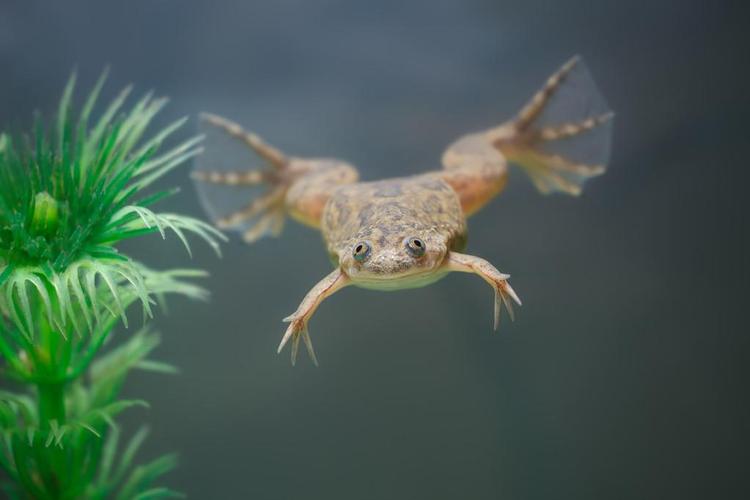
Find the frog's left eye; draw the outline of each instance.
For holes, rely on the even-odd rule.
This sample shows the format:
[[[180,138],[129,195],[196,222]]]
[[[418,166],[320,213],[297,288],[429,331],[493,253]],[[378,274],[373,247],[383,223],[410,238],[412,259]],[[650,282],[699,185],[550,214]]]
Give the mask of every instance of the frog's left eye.
[[[424,241],[418,238],[413,237],[406,240],[405,245],[407,250],[412,256],[416,257],[420,257],[424,255],[426,249],[426,245]]]
[[[371,250],[370,245],[366,242],[359,242],[354,246],[353,251],[353,256],[356,261],[361,262],[365,260],[369,257]]]

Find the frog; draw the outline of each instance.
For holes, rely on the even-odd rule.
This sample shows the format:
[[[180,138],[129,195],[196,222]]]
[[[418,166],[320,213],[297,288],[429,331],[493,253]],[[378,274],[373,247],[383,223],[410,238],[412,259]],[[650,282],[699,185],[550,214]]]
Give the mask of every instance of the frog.
[[[514,320],[514,307],[523,303],[508,281],[510,277],[483,258],[467,253],[467,219],[484,207],[506,188],[509,165],[521,167],[540,192],[580,195],[585,181],[606,171],[613,116],[579,55],[560,66],[513,118],[492,127],[461,136],[444,150],[442,168],[403,177],[361,182],[357,168],[342,159],[290,156],[225,117],[203,113],[203,121],[245,144],[266,163],[265,168],[233,170],[195,169],[192,176],[196,181],[238,189],[262,185],[267,189],[234,212],[211,217],[218,228],[241,229],[244,241],[252,244],[265,236],[279,236],[288,217],[319,231],[334,269],[309,290],[293,313],[282,320],[289,323],[276,350],[280,353],[291,341],[291,363],[295,365],[301,341],[315,366],[318,362],[307,324],[323,301],[349,285],[386,292],[430,285],[452,272],[475,274],[485,281],[494,293],[494,327],[497,331],[503,309]],[[590,161],[574,159],[577,143],[584,143]],[[204,196],[203,202],[210,213],[215,213],[215,200]]]

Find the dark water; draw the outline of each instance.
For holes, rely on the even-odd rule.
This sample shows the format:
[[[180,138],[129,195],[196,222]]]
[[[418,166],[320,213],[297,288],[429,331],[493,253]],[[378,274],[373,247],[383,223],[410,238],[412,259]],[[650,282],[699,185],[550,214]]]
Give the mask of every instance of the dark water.
[[[747,282],[747,226],[740,189],[747,185],[748,85],[746,14],[724,2],[566,2],[546,1],[376,2],[237,1],[43,2],[0,1],[0,126],[28,127],[33,108],[50,113],[73,66],[90,83],[106,64],[112,64],[109,94],[129,82],[173,97],[161,122],[206,110],[233,117],[294,154],[342,156],[359,165],[365,179],[413,173],[437,166],[442,147],[462,133],[508,118],[553,69],[576,52],[582,54],[617,116],[610,172],[590,183],[583,198],[542,197],[516,172],[504,194],[470,222],[470,249],[510,273],[525,303],[515,324],[504,323],[498,335],[491,334],[491,293],[480,279],[454,275],[429,288],[388,294],[348,288],[325,303],[310,325],[322,367],[316,369],[305,359],[292,370],[286,357],[273,354],[284,327],[280,322],[329,267],[317,233],[291,223],[281,238],[245,247],[234,238],[219,261],[198,243],[191,263],[175,241],[144,240],[128,250],[156,266],[193,265],[211,270],[212,304],[195,305],[179,299],[157,323],[166,336],[160,357],[183,368],[180,377],[133,376],[126,392],[153,402],[150,412],[131,411],[127,424],[148,421],[154,430],[146,454],[178,450],[184,463],[170,477],[171,485],[195,498],[534,498],[739,498],[748,457],[740,432],[747,429],[746,384],[739,371],[747,356],[746,328],[737,310]],[[185,169],[167,179],[186,188],[169,209],[202,214]]]

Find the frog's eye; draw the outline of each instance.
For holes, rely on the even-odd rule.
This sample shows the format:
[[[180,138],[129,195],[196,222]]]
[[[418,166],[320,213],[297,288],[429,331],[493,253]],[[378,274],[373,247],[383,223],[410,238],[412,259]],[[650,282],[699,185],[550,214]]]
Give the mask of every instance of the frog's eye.
[[[353,256],[356,261],[362,262],[368,258],[370,254],[371,250],[370,245],[366,242],[359,242],[354,246],[353,251]]]
[[[420,257],[424,255],[426,248],[425,242],[419,238],[411,237],[413,238],[408,238],[405,242],[406,249],[412,256],[416,257]]]

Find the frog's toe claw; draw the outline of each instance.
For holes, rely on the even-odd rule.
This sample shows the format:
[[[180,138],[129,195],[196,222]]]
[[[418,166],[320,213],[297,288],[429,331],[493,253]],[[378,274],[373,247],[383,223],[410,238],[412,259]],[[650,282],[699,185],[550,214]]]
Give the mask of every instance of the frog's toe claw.
[[[318,367],[318,362],[309,333],[306,322],[298,318],[294,314],[287,317],[282,321],[290,323],[277,349],[277,353],[281,352],[290,339],[292,340],[291,351],[291,362],[294,367],[296,360],[299,349],[300,338],[304,341],[308,354],[314,364]]]
[[[504,283],[503,287],[505,294],[506,294],[512,298],[514,302],[516,302],[517,305],[522,306],[522,302],[507,280],[507,277]],[[509,278],[509,275],[506,276]]]
[[[494,304],[494,330],[498,329],[502,308],[503,304],[513,322],[515,319],[515,315],[511,299],[516,302],[519,306],[522,305],[518,296],[507,281],[508,275],[504,275],[503,280],[499,281],[495,287]]]
[[[279,345],[277,349],[277,353],[281,353],[281,352],[289,340],[293,335],[294,331],[293,324],[290,324],[285,332]],[[285,318],[284,321],[287,322],[288,318]]]
[[[493,328],[496,332],[499,326],[502,307],[501,298],[501,293],[496,288],[494,291],[494,319]]]
[[[317,368],[319,365],[312,343],[309,333],[308,329],[303,330],[301,335],[305,343],[309,357]]]

